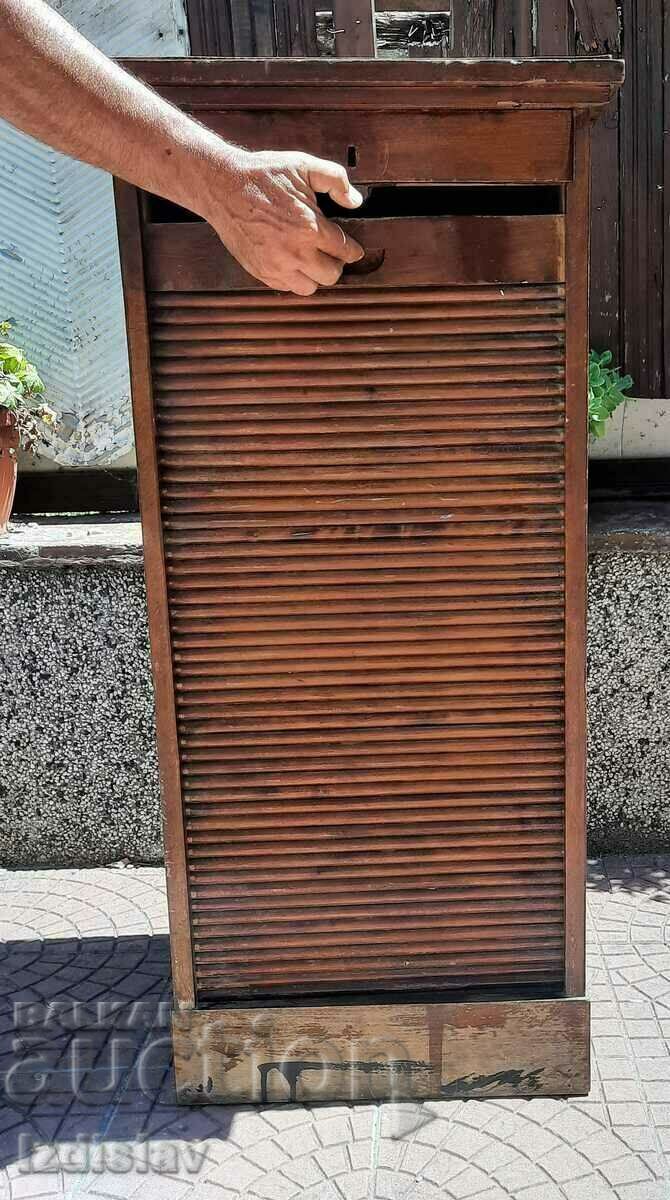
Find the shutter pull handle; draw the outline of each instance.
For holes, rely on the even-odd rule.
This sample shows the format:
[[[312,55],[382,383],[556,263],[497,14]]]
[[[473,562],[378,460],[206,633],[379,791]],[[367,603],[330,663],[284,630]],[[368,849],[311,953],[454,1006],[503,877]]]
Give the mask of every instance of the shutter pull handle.
[[[364,257],[353,263],[349,264],[345,264],[342,274],[343,279],[352,276],[368,275],[378,270],[383,264],[385,257],[385,249],[371,249],[366,251]]]

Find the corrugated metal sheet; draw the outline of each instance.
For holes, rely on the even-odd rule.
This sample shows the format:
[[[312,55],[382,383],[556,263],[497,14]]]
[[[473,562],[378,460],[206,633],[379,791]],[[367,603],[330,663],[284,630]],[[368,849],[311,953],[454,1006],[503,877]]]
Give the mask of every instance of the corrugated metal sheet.
[[[11,317],[16,323],[16,337],[36,363],[46,383],[51,403],[64,414],[61,426],[44,452],[59,463],[73,466],[110,462],[131,449],[133,440],[128,367],[116,231],[110,178],[104,173],[60,155],[0,121],[0,318]],[[183,0],[58,0],[53,6],[105,52],[115,55],[184,55],[188,51]]]

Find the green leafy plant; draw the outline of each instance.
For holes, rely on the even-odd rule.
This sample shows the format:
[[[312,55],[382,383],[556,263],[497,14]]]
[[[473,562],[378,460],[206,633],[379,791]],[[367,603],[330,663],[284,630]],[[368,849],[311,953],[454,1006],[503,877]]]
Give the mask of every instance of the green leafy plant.
[[[619,368],[610,366],[613,357],[611,351],[607,350],[599,354],[592,349],[589,354],[588,371],[588,420],[589,434],[595,438],[604,437],[607,421],[614,412],[627,398],[623,393],[633,387],[633,378],[629,375],[621,376]]]
[[[11,333],[11,323],[3,320],[0,324],[0,411],[7,410],[12,416],[18,432],[20,445],[24,448],[35,451],[40,439],[40,423],[53,426],[58,414],[43,399],[44,385],[34,365],[29,362],[21,349],[4,339]]]

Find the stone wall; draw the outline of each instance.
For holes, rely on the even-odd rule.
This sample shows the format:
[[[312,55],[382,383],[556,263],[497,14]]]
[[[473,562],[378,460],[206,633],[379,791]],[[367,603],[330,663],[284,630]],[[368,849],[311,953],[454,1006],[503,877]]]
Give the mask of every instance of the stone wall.
[[[653,851],[670,848],[670,504],[648,507],[630,505],[626,510],[616,506],[600,509],[592,522],[589,573],[588,701],[589,719],[589,841],[593,853]]]
[[[138,524],[106,522],[97,525],[75,523],[15,526],[7,545],[0,543],[0,814],[0,863],[8,866],[103,864],[125,858],[140,862],[160,860],[162,845],[145,593]]]
[[[0,549],[0,677],[0,866],[102,864],[126,858],[136,862],[154,862],[161,857],[160,812],[140,535],[136,524],[19,525]],[[592,852],[670,849],[670,523],[664,510],[601,511],[592,527],[590,565],[589,644],[589,831]]]

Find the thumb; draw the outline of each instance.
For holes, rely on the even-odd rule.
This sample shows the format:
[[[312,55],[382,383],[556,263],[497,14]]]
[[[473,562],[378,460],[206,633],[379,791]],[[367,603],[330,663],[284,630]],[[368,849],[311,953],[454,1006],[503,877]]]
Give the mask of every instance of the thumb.
[[[310,157],[307,161],[307,181],[314,192],[325,193],[338,205],[348,208],[358,208],[363,202],[363,195],[350,183],[346,169],[339,164],[329,161]]]

